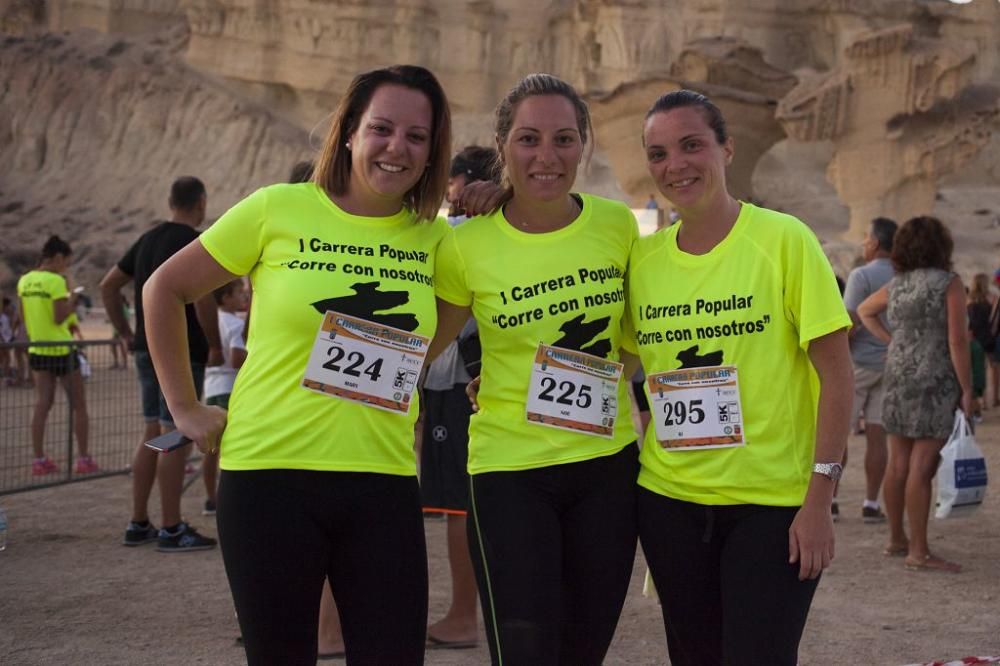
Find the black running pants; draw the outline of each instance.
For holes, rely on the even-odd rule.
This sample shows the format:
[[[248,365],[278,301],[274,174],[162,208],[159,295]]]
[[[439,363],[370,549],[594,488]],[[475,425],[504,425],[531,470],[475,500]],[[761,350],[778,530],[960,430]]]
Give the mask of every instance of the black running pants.
[[[286,470],[222,471],[218,497],[218,530],[225,565],[250,665],[315,665],[317,654],[318,613],[323,579],[328,577],[340,615],[348,662],[353,666],[362,664],[404,666],[423,664],[428,596],[426,550],[417,478],[369,473]]]
[[[482,473],[471,476],[471,502],[468,533],[492,661],[503,666],[589,666],[601,664],[611,642],[627,592],[636,552],[635,483],[638,471],[637,448],[633,443],[616,454],[585,461],[520,471]]]
[[[671,665],[676,666],[796,666],[798,647],[818,580],[798,581],[799,564],[789,564],[789,529],[799,507],[772,507],[755,505],[709,506],[675,500],[638,487],[639,536],[661,603]]]

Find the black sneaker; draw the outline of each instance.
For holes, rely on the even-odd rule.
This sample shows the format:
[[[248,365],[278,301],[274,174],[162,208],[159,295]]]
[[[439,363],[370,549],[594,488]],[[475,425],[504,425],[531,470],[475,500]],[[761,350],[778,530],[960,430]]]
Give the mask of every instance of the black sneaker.
[[[215,516],[217,510],[216,503],[210,499],[206,499],[203,507],[202,514],[204,516]]]
[[[862,510],[862,514],[863,522],[867,524],[881,523],[886,521],[886,517],[880,508],[876,508],[864,506]]]
[[[201,535],[193,528],[185,522],[181,522],[175,534],[168,532],[164,529],[159,530],[157,551],[162,552],[188,552],[213,549],[218,541]]]
[[[158,540],[159,531],[153,524],[149,522],[144,526],[131,520],[127,527],[123,541],[123,545],[132,547]]]

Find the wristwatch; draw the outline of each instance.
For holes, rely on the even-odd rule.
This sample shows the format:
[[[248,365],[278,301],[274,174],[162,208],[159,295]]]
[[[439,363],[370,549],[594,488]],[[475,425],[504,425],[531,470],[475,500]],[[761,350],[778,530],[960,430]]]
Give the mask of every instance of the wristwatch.
[[[812,472],[823,475],[835,482],[839,480],[842,476],[843,466],[839,463],[834,462],[832,463],[815,463]]]

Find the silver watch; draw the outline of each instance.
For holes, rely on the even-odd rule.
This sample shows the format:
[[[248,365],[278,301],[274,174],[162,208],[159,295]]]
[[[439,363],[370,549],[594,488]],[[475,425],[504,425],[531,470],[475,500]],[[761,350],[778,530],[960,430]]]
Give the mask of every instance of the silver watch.
[[[843,466],[839,463],[834,462],[832,463],[815,463],[812,472],[823,475],[835,482],[839,480],[842,476]]]

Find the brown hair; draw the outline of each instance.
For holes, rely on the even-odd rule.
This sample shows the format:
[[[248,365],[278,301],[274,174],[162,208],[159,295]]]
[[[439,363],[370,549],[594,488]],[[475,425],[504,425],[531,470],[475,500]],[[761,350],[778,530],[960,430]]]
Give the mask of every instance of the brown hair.
[[[969,298],[972,303],[989,303],[989,277],[984,273],[977,273],[973,278]]]
[[[951,256],[953,248],[952,236],[946,226],[937,218],[929,216],[917,216],[904,223],[895,234],[891,256],[891,260],[896,271],[901,273],[921,268],[936,268],[948,271],[952,268]]]
[[[496,171],[500,174],[500,183],[505,193],[498,207],[512,199],[513,192],[503,154],[503,147],[512,128],[517,105],[528,97],[547,95],[557,95],[569,100],[574,109],[579,133],[584,146],[588,144],[588,138],[594,133],[588,107],[582,98],[570,84],[555,76],[543,73],[535,73],[525,77],[514,86],[500,102],[495,111],[495,132],[498,151]],[[591,144],[588,151],[588,158],[593,149]]]
[[[345,144],[358,128],[360,118],[368,107],[375,90],[383,85],[394,84],[422,92],[430,101],[432,109],[432,122],[428,165],[418,181],[403,197],[403,205],[424,220],[435,220],[446,191],[451,149],[451,116],[446,96],[438,81],[430,71],[422,67],[410,65],[396,65],[363,73],[354,78],[334,113],[333,121],[317,160],[312,181],[332,194],[341,195],[346,193],[349,185],[351,169],[351,155]]]

